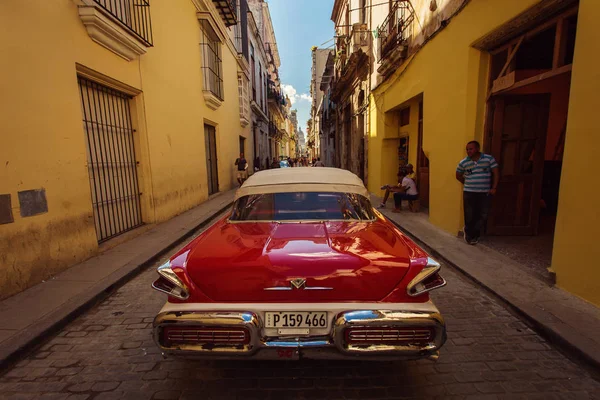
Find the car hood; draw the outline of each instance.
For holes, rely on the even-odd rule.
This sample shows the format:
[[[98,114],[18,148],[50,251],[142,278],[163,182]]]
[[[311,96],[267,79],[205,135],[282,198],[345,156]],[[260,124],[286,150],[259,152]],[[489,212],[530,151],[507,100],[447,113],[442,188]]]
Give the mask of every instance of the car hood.
[[[225,223],[196,240],[189,249],[185,269],[190,279],[203,293],[214,301],[231,302],[303,302],[326,301],[379,301],[396,287],[408,271],[412,249],[398,232],[382,220],[372,222],[263,223]],[[291,281],[298,278],[305,279],[305,284],[299,288],[292,288]]]

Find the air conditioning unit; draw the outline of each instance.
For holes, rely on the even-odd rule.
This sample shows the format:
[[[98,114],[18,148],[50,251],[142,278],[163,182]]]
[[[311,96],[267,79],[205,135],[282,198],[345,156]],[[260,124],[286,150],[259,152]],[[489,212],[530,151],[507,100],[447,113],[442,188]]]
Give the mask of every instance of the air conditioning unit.
[[[370,32],[367,24],[357,23],[353,24],[352,35],[353,51],[358,51],[358,49],[363,48],[363,49],[369,46]]]

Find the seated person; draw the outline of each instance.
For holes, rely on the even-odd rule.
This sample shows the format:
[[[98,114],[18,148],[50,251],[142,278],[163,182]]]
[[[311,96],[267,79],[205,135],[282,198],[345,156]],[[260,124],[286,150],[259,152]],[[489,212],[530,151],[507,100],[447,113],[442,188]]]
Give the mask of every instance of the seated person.
[[[385,185],[381,187],[382,191],[384,188],[386,191],[384,198],[379,208],[384,208],[390,193],[393,192],[395,207],[393,212],[400,212],[401,208],[401,200],[418,200],[418,194],[414,180],[407,176],[408,172],[405,168],[401,168],[398,174],[398,185],[396,186]]]

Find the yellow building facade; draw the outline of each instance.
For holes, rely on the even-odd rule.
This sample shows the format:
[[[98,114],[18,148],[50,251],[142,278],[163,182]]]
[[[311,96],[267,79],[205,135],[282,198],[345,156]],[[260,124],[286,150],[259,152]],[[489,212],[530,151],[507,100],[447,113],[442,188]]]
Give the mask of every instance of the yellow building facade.
[[[0,75],[2,137],[0,149],[0,299],[12,295],[147,229],[151,225],[168,219],[205,201],[210,194],[231,189],[235,185],[234,162],[239,152],[240,138],[251,139],[249,126],[240,125],[238,76],[245,71],[232,41],[231,21],[211,1],[193,0],[178,2],[154,0],[145,9],[148,25],[132,25],[132,19],[110,9],[110,3],[88,0],[62,2],[25,0],[3,2],[0,6],[1,48]],[[213,67],[213,75],[208,76],[208,67]]]
[[[598,106],[599,73],[595,65],[596,52],[594,48],[600,37],[594,23],[600,16],[600,4],[592,0],[571,1],[499,0],[462,2],[449,0],[436,2],[441,8],[430,12],[444,17],[435,18],[418,33],[419,45],[400,56],[392,70],[372,86],[369,107],[368,189],[380,194],[380,186],[395,181],[398,163],[411,163],[417,167],[417,182],[425,192],[430,222],[453,234],[457,234],[463,226],[462,186],[454,177],[457,163],[465,157],[465,144],[471,140],[481,141],[483,151],[493,153],[501,165],[502,180],[488,228],[504,234],[527,235],[540,233],[543,213],[554,206],[555,223],[553,237],[552,264],[558,286],[596,305],[600,305],[600,271],[596,266],[600,251],[594,242],[600,235],[599,213],[591,203],[597,197],[599,178],[592,165],[600,140],[594,133],[593,116]],[[430,1],[421,7],[415,7],[414,13],[422,23],[430,9]],[[516,200],[521,203],[509,209]]]

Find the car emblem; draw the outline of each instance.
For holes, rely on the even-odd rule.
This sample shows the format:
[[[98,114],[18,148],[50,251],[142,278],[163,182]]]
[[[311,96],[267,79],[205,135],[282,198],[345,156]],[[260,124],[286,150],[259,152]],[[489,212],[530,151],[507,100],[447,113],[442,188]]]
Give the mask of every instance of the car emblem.
[[[304,278],[296,278],[290,281],[290,282],[292,289],[304,289],[306,283],[306,279]]]

